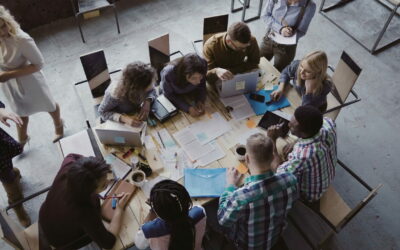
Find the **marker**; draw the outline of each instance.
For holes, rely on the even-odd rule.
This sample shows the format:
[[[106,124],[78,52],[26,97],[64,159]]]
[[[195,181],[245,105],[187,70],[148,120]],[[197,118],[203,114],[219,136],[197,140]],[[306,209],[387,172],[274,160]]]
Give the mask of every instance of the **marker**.
[[[117,195],[115,193],[113,197],[112,195],[112,209],[115,209],[117,205],[118,199]]]

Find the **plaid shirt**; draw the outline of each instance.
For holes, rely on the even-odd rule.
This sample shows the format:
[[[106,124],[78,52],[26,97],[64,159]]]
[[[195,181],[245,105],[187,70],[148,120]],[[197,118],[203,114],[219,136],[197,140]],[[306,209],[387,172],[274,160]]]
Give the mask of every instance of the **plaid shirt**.
[[[226,188],[219,201],[218,218],[220,224],[225,227],[233,228],[232,232],[234,241],[238,244],[239,249],[270,249],[277,241],[285,225],[285,221],[288,211],[292,206],[298,195],[297,188],[297,182],[295,176],[290,173],[275,174],[271,171],[264,174],[247,177],[243,187],[237,188],[232,185]]]
[[[299,139],[293,148],[293,151],[288,156],[288,161],[279,166],[277,171],[278,173],[287,172],[293,172],[296,176],[300,187],[300,191],[302,198],[310,202],[319,200],[330,184],[335,175],[335,168],[337,161],[337,149],[336,126],[333,120],[325,117],[323,122],[323,126],[318,134],[311,138],[305,139]]]

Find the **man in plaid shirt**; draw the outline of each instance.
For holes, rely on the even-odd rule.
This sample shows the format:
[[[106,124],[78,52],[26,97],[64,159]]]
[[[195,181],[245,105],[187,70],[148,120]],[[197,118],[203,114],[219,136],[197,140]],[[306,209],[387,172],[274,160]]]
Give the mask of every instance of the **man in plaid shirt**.
[[[319,200],[331,183],[335,175],[335,168],[337,161],[337,149],[336,126],[333,120],[329,118],[323,118],[322,113],[317,109],[311,106],[302,106],[297,108],[289,123],[289,127],[292,134],[300,138],[294,145],[293,149],[288,156],[288,160],[280,165],[277,170],[277,173],[290,172],[296,175],[300,189],[301,198],[313,208],[319,209]],[[280,125],[269,128],[268,134],[274,141],[279,135]],[[275,129],[275,133],[270,131]]]
[[[246,178],[244,186],[238,188],[238,184],[241,176],[234,168],[229,169],[227,173],[227,187],[221,196],[219,201],[218,218],[219,223],[226,228],[230,228],[230,233],[229,237],[234,241],[238,249],[271,249],[278,241],[282,244],[280,236],[284,228],[287,214],[289,210],[298,196],[296,179],[294,175],[290,173],[275,174],[272,170],[273,154],[273,142],[264,134],[259,133],[249,137],[247,141],[245,160],[249,170],[250,176]]]

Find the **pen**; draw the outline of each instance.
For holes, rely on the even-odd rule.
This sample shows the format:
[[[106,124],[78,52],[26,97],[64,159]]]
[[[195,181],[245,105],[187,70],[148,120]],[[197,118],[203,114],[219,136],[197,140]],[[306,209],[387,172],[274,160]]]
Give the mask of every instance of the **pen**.
[[[112,198],[112,209],[115,209],[117,205],[118,199],[116,194],[114,194],[114,196]]]
[[[115,198],[119,199],[122,198],[122,195],[114,196],[115,195],[111,195],[104,197],[99,197],[103,200]]]
[[[158,130],[157,133],[157,134],[162,144],[163,148],[166,148],[161,136]]]

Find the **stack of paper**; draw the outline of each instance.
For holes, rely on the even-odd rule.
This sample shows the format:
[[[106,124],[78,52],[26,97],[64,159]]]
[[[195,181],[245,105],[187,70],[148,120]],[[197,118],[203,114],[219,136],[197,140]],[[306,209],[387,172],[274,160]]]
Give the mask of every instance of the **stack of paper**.
[[[247,100],[244,95],[239,95],[237,96],[230,97],[224,98],[220,98],[221,102],[223,103],[225,107],[230,107],[231,109],[230,113],[235,120],[241,120],[255,115],[255,114],[251,106]]]

